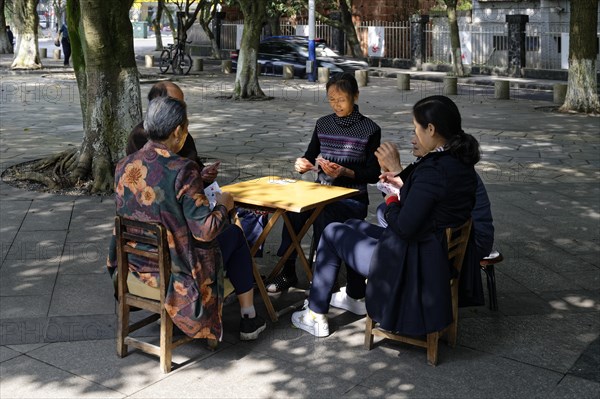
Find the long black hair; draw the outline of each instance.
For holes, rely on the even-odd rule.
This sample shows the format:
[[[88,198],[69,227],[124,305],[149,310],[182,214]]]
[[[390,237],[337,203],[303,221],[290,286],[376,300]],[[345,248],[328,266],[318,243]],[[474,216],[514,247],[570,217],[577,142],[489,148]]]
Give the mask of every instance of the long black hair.
[[[480,150],[478,141],[472,135],[465,133],[462,127],[461,115],[457,106],[450,98],[440,95],[434,95],[422,99],[413,106],[413,114],[415,121],[425,128],[431,123],[435,128],[437,133],[444,137],[447,141],[445,149],[455,156],[462,162],[466,164],[473,165],[477,163],[480,159]]]

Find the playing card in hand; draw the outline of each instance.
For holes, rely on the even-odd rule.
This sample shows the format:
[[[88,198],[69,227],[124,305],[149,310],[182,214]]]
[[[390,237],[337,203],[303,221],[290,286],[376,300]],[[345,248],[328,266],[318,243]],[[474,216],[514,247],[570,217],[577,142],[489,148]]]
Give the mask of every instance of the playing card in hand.
[[[221,193],[221,190],[219,186],[216,181],[204,188],[204,190],[205,194],[209,202],[210,209],[213,209],[216,204],[216,193]]]

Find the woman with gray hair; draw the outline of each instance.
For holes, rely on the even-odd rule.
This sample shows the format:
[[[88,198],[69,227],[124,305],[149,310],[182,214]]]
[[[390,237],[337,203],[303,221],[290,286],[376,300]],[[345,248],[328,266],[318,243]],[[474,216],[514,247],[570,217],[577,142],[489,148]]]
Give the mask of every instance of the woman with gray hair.
[[[168,284],[166,303],[167,310],[175,325],[187,335],[195,338],[222,339],[223,263],[216,236],[228,225],[228,215],[234,206],[233,197],[228,193],[218,194],[216,206],[211,211],[203,186],[198,164],[176,154],[181,150],[188,133],[188,122],[185,102],[169,97],[158,97],[150,102],[144,123],[149,140],[140,150],[122,159],[117,165],[115,174],[116,214],[129,218],[147,222],[160,222],[166,227],[171,261],[172,277]],[[228,268],[227,273],[236,291],[241,308],[240,340],[254,340],[266,327],[265,319],[256,315],[253,303],[253,278],[251,265],[241,263]],[[156,263],[129,256],[129,267],[132,275],[151,287],[158,287],[158,268]],[[113,234],[109,252],[108,267],[111,276],[117,269],[116,238]],[[235,245],[247,246],[243,240]]]

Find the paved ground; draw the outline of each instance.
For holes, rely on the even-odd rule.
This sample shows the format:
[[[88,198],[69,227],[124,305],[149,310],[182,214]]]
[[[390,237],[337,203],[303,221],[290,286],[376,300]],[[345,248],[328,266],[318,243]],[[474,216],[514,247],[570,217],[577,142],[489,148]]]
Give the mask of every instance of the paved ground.
[[[499,312],[492,312],[486,307],[461,309],[458,346],[453,349],[441,344],[439,367],[427,367],[424,350],[382,341],[371,352],[362,349],[364,320],[335,310],[331,315],[332,336],[320,340],[292,328],[288,316],[272,324],[256,343],[240,343],[237,338],[238,307],[236,303],[226,306],[225,341],[212,353],[199,341],[177,349],[174,361],[181,366],[166,376],[160,372],[157,359],[135,352],[121,360],[115,355],[115,306],[104,262],[114,214],[113,199],[106,197],[74,197],[26,192],[0,183],[1,250],[0,285],[0,398],[90,397],[342,397],[550,397],[597,398],[600,394],[600,206],[600,118],[547,112],[552,102],[525,99],[497,100],[474,85],[461,85],[455,100],[463,113],[465,130],[479,138],[485,156],[478,168],[486,183],[492,202],[496,229],[496,246],[507,258],[498,268]],[[305,150],[316,118],[328,112],[323,85],[269,78],[261,79],[261,87],[276,100],[265,102],[233,102],[223,98],[232,89],[233,77],[220,74],[216,65],[208,65],[205,72],[179,79],[189,105],[192,132],[200,153],[209,160],[223,160],[220,184],[266,174],[292,175],[292,161]],[[0,169],[56,152],[81,141],[81,119],[76,84],[56,61],[44,60],[47,70],[42,73],[13,74],[5,68],[10,61],[3,56],[0,60]],[[411,105],[424,96],[442,92],[442,83],[415,79],[409,92],[398,92],[393,79],[373,76],[368,86],[361,89],[360,110],[382,126],[384,139],[399,143],[404,161],[410,161]],[[272,253],[278,242],[272,236],[261,264],[266,271],[273,263]],[[304,292],[297,290],[275,300],[278,305],[299,300]],[[372,187],[372,212],[381,198]],[[548,82],[527,81],[529,87],[548,87]],[[156,326],[145,332],[156,336]],[[145,96],[150,84],[141,85]],[[266,313],[259,299],[259,311]]]

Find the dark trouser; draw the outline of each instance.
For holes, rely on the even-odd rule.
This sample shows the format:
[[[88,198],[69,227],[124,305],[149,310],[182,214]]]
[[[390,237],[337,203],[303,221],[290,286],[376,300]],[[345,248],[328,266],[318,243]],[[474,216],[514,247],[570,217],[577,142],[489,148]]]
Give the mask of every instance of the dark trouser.
[[[69,60],[71,55],[71,50],[70,41],[66,39],[62,39],[61,42],[64,55],[64,64],[65,66],[69,64]]]
[[[268,221],[268,215],[258,214],[250,210],[242,208],[237,208],[237,214],[241,221],[243,231],[249,247],[252,247],[263,231]],[[264,244],[259,247],[259,248],[254,257],[262,257]]]
[[[324,230],[317,249],[317,256],[311,289],[309,296],[309,308],[315,312],[323,314],[328,313],[332,293],[342,262],[347,265],[347,283],[346,292],[349,297],[356,299],[364,298],[366,287],[365,279],[368,274],[372,256],[379,239],[384,231],[382,227],[360,220],[353,219],[342,223],[331,223]]]
[[[326,226],[333,222],[343,222],[349,219],[362,219],[366,218],[368,210],[368,205],[362,202],[351,199],[346,199],[326,205],[313,224],[313,242],[319,243],[320,238]],[[312,210],[300,213],[287,213],[296,234],[300,231],[312,212]],[[285,225],[283,227],[281,244],[278,250],[277,255],[281,257],[292,243],[290,235]],[[290,256],[283,271],[287,275],[293,275],[295,271],[294,263],[297,258],[297,254],[295,250]]]
[[[236,294],[242,294],[253,288],[254,280],[252,270],[252,261],[247,243],[242,230],[236,225],[228,225],[217,237],[223,259],[224,269],[235,290]]]

